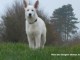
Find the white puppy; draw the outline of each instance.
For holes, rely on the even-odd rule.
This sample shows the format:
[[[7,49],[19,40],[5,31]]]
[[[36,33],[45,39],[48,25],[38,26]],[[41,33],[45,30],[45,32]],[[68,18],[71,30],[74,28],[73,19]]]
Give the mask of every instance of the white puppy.
[[[38,7],[39,1],[37,0],[35,4],[33,5],[35,6],[29,5],[27,4],[26,0],[24,0],[24,5],[25,9],[24,7],[25,11],[26,25],[26,31],[29,45],[29,47],[34,49],[39,48],[44,48],[44,45],[46,41],[46,27],[44,21],[40,18],[38,16],[36,12],[36,10]]]

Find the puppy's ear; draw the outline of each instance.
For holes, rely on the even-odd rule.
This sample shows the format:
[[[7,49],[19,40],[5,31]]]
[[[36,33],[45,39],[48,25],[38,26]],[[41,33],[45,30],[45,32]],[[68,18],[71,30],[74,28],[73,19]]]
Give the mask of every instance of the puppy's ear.
[[[24,5],[25,9],[27,7],[27,3],[26,0],[23,0]]]
[[[34,3],[34,8],[37,9],[39,4],[39,1],[37,0],[35,4]]]

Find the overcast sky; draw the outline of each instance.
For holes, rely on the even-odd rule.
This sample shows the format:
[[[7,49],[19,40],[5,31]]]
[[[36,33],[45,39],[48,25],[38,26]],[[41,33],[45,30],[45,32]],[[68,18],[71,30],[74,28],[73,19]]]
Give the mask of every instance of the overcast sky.
[[[78,18],[78,21],[80,21],[80,0],[39,0],[40,3],[39,3],[40,7],[45,13],[48,14],[48,16],[51,16],[52,15],[52,13],[56,9],[64,5],[63,5],[72,4],[72,6],[74,10],[74,12],[76,15],[75,15]],[[11,7],[12,4],[13,4],[14,1],[16,0],[0,0],[0,16],[2,16],[3,14],[5,14],[5,11],[6,11],[7,7]],[[32,2],[34,4],[36,0],[30,0],[30,2]],[[77,25],[80,28],[80,23]],[[20,1],[20,0],[17,0]],[[22,0],[21,0],[22,1]]]

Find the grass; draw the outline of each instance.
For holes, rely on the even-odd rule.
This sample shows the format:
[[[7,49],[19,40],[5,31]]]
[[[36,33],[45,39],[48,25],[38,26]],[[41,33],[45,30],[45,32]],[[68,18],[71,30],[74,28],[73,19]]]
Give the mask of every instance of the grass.
[[[39,49],[35,50],[29,49],[27,44],[19,43],[0,43],[0,60],[80,60],[80,56],[51,56],[51,54],[59,54],[63,53],[64,54],[69,54],[69,53],[73,54],[71,53],[76,54],[76,53],[79,54],[80,52],[80,45],[78,45],[70,47],[64,47],[66,46],[62,47],[59,47],[47,46],[43,49]]]

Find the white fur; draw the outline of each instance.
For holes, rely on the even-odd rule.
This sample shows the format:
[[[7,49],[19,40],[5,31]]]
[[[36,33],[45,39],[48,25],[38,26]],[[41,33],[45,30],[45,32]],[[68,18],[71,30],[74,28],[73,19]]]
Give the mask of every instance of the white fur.
[[[26,25],[26,31],[29,45],[29,47],[34,49],[39,48],[44,48],[44,46],[46,42],[46,27],[44,21],[40,18],[38,16],[36,12],[36,8],[35,10],[34,6],[28,5],[29,6],[25,7],[25,11]],[[31,17],[29,17],[29,14],[31,14]],[[34,21],[37,19],[37,21],[35,23]],[[28,12],[28,10],[29,10],[29,11]],[[33,11],[32,12],[32,10],[33,10]],[[30,24],[31,23],[33,24]]]

